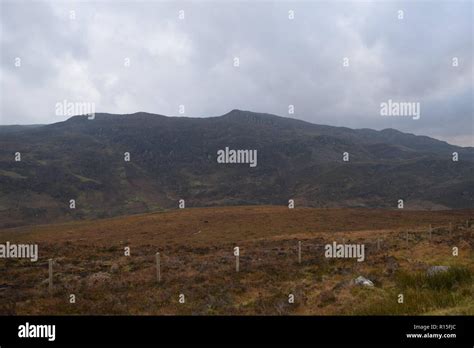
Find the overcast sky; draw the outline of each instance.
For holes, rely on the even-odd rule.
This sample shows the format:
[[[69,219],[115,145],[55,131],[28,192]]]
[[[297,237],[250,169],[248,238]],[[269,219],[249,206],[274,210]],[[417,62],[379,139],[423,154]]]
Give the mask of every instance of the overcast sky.
[[[346,2],[336,1],[299,2],[281,1],[206,1],[168,2],[158,1],[17,2],[1,0],[0,124],[26,124],[59,122],[69,117],[55,115],[56,104],[63,101],[95,103],[96,112],[129,113],[141,111],[167,115],[179,115],[179,105],[185,105],[185,116],[200,117],[222,115],[234,108],[298,118],[320,124],[374,129],[393,128],[412,133],[427,135],[463,146],[474,146],[473,89],[473,1]],[[390,99],[397,102],[420,102],[421,118],[380,116],[380,104]],[[288,115],[289,104],[295,106],[295,115]],[[348,58],[349,66],[343,67],[344,57]],[[15,66],[16,58],[21,58],[21,66]],[[458,67],[453,66],[453,57],[458,59]],[[241,66],[233,66],[236,56]],[[294,11],[294,19],[289,18],[290,10]],[[184,19],[180,19],[180,10],[184,10]]]

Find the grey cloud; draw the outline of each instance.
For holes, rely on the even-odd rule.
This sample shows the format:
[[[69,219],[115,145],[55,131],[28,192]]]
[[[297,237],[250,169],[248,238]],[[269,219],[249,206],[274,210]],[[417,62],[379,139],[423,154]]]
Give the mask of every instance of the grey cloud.
[[[289,103],[295,105],[297,117],[311,122],[359,128],[395,128],[405,131],[432,136],[463,145],[473,145],[472,66],[472,4],[468,2],[311,2],[199,2],[91,2],[67,3],[66,2],[2,3],[1,124],[60,122],[52,112],[54,103],[64,99],[85,99],[96,103],[98,111],[117,113],[144,111],[172,115],[178,114],[178,105],[185,104],[187,116],[211,116],[223,114],[235,108],[273,113],[286,116]],[[379,113],[380,103],[389,99],[421,102],[422,112],[421,120],[382,118]],[[13,58],[19,53],[28,61],[35,62],[19,69],[12,66]],[[450,66],[453,55],[459,57],[460,65],[457,69]],[[242,64],[238,69],[232,66],[234,56],[238,56]],[[343,57],[350,57],[350,68],[342,68]],[[396,18],[398,9],[403,9],[405,18],[401,21]],[[76,10],[76,21],[69,20],[69,10]],[[289,9],[295,10],[295,20],[288,20]],[[179,20],[177,12],[185,10],[185,20]],[[131,67],[124,67],[124,58],[130,58]]]

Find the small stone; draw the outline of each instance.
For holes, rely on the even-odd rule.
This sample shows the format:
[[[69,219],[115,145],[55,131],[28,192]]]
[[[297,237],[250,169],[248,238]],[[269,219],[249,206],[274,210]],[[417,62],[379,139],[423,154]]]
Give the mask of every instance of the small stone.
[[[373,287],[375,287],[374,286],[373,282],[366,278],[362,276],[358,276],[354,281],[354,284],[362,286]]]

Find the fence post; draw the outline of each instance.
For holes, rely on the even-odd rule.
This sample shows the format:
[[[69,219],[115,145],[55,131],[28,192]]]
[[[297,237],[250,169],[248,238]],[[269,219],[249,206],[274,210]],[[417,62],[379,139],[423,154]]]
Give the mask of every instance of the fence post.
[[[239,272],[240,269],[239,264],[239,257],[240,251],[239,247],[235,247],[234,250],[234,255],[236,258],[236,272]]]
[[[301,241],[298,241],[298,263],[301,264]]]
[[[49,267],[49,292],[51,293],[53,290],[53,259],[49,259],[48,261]]]
[[[160,260],[160,254],[158,251],[156,254],[156,265],[157,277],[157,281],[160,282],[161,282],[161,277]]]

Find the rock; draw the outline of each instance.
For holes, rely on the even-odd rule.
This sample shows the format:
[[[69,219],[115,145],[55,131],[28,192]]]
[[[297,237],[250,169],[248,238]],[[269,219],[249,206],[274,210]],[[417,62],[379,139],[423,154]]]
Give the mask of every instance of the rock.
[[[447,272],[449,270],[449,266],[432,266],[428,268],[427,273],[428,276],[432,276],[439,273],[443,272]]]
[[[366,278],[362,276],[360,276],[354,280],[354,284],[362,286],[373,287],[375,287],[374,286],[373,282]]]
[[[99,272],[93,274],[87,278],[86,284],[91,287],[103,285],[109,282],[110,282],[111,278],[110,274],[106,272]]]

